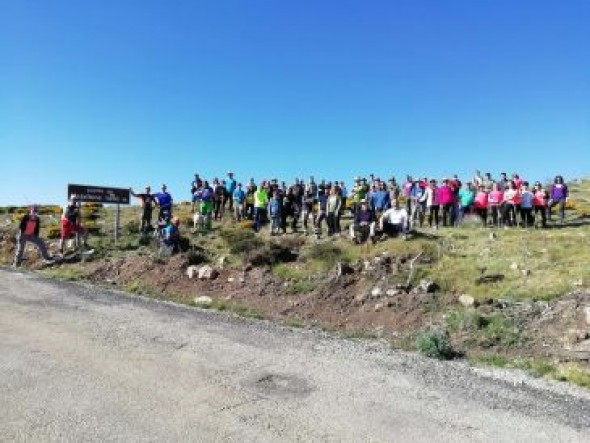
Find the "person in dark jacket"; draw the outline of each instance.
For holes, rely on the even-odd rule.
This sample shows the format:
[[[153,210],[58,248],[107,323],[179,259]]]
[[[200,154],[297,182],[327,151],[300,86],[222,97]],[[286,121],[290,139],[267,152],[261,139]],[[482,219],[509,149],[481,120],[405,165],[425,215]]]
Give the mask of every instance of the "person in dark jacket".
[[[33,243],[38,249],[45,263],[49,264],[54,262],[54,260],[48,253],[44,242],[39,238],[40,222],[37,205],[34,205],[29,208],[29,212],[23,216],[20,222],[17,237],[17,247],[13,264],[14,268],[20,266],[27,241]]]
[[[366,201],[364,199],[360,201],[358,211],[355,212],[354,223],[350,225],[350,236],[353,241],[358,244],[363,243],[370,239],[374,242],[375,240],[375,230],[374,215],[370,210]]]

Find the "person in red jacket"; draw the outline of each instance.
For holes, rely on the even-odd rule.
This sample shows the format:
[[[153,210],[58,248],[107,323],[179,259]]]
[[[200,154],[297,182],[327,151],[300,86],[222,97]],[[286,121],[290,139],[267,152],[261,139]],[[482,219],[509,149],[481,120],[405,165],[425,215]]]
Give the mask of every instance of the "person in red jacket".
[[[25,247],[27,242],[33,243],[38,249],[45,263],[50,264],[54,262],[54,260],[48,253],[44,242],[39,237],[40,221],[38,213],[38,208],[36,205],[32,205],[29,209],[28,213],[24,215],[20,222],[17,237],[17,247],[13,264],[13,267],[17,268],[21,264]]]

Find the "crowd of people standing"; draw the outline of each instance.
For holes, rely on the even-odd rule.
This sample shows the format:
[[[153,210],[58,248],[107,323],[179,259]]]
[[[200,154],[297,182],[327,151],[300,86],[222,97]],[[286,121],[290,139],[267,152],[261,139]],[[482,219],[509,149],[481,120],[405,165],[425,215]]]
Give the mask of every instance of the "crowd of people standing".
[[[402,184],[394,178],[383,180],[373,174],[368,177],[356,177],[350,190],[343,181],[316,181],[312,176],[306,181],[297,177],[291,184],[275,179],[261,180],[257,183],[252,177],[243,185],[230,170],[224,179],[214,178],[210,181],[196,174],[190,185],[191,209],[195,218],[195,225],[209,230],[214,222],[229,218],[237,222],[249,220],[257,233],[264,224],[269,224],[271,235],[284,234],[289,229],[319,236],[325,233],[329,236],[342,233],[341,220],[349,209],[352,217],[349,233],[354,238],[366,239],[383,233],[388,234],[406,233],[418,227],[456,227],[467,218],[479,217],[482,226],[511,227],[545,227],[552,216],[552,208],[558,206],[560,222],[564,220],[568,188],[560,174],[547,187],[538,181],[531,185],[516,172],[510,177],[502,172],[497,180],[489,173],[482,175],[478,170],[472,179],[464,183],[457,175],[439,181],[433,178],[408,176]],[[159,206],[158,220],[163,224],[172,224],[172,198],[164,185],[159,193],[153,194],[148,186],[143,193],[133,194],[141,200],[143,208],[141,231],[150,230],[153,206]]]

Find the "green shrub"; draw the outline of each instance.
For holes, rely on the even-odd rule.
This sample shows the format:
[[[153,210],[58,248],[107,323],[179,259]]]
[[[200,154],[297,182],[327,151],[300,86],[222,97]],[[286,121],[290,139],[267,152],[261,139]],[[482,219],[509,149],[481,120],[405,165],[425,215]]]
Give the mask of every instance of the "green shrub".
[[[457,354],[452,347],[448,334],[444,333],[441,331],[430,331],[422,334],[417,338],[415,344],[416,350],[427,357],[445,360],[454,358]]]

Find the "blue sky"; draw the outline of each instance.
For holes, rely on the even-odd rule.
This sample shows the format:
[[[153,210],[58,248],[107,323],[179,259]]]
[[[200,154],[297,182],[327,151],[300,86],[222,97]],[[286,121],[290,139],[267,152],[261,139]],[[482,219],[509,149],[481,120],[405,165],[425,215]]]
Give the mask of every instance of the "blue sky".
[[[188,199],[188,185],[195,171],[212,178],[233,169],[238,179],[281,177],[289,181],[297,176],[349,180],[359,174],[403,177],[407,173],[441,177],[455,172],[467,178],[475,168],[495,173],[518,171],[528,179],[544,179],[561,172],[566,178],[590,176],[590,2],[585,0],[550,1],[486,0],[250,1],[21,1],[0,2],[0,204],[63,203],[67,182],[120,187],[167,184],[176,200]]]

